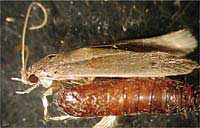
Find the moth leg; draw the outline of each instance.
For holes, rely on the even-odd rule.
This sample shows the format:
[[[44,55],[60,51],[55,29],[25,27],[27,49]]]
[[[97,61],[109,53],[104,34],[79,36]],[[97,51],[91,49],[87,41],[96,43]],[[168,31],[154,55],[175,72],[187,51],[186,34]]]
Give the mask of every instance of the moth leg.
[[[44,110],[44,119],[45,121],[52,120],[61,120],[68,119],[72,116],[65,115],[57,117],[50,117],[48,114],[48,105],[49,105],[48,101],[46,97],[48,96],[46,95],[47,96],[43,96],[42,99]],[[50,96],[50,93],[49,94]]]
[[[48,121],[47,120],[49,119],[48,112],[48,107],[49,103],[47,99],[47,96],[49,96],[57,92],[62,88],[62,84],[57,82],[53,82],[50,88],[43,93],[42,96],[42,101],[44,109],[44,120]]]
[[[44,120],[48,121],[49,120],[62,120],[72,118],[78,118],[76,117],[71,116],[67,115],[64,115],[56,117],[50,117],[48,114],[48,109],[49,103],[47,99],[47,96],[49,96],[57,92],[63,87],[61,83],[57,82],[54,81],[51,87],[42,94],[43,95],[42,97],[42,101],[44,109]]]
[[[71,84],[83,85],[83,83],[77,80],[78,81],[74,80],[69,80],[71,81],[67,81],[66,83]]]
[[[52,117],[48,117],[48,120],[54,120],[55,121],[69,119],[76,119],[80,117],[75,117],[68,115],[60,115],[62,116]]]
[[[39,86],[38,84],[35,85],[23,91],[16,91],[17,94],[27,94],[31,92],[33,90]]]
[[[44,108],[44,119],[45,121],[52,120],[57,121],[55,120],[59,120],[72,119],[77,118],[79,117],[75,117],[68,115],[63,115],[55,117],[52,117],[48,115],[48,103],[49,105],[47,98],[46,98],[47,95],[51,95],[51,91],[49,94],[48,90],[44,93],[46,93],[46,97],[45,95],[42,97],[42,100]]]
[[[88,78],[84,78],[82,79],[83,83],[88,84],[92,83],[94,81],[95,77],[86,77]]]
[[[47,121],[48,119],[48,101],[45,95],[44,97],[43,95],[42,100],[42,101],[44,109],[44,120]]]
[[[103,117],[100,122],[99,122],[96,124],[95,125],[93,128],[110,128],[114,127],[117,123],[117,121],[118,117],[116,116],[105,116],[107,117]]]
[[[185,119],[188,119],[189,118],[186,110],[184,110],[183,115]]]
[[[86,78],[82,78],[78,80],[71,80],[67,83],[74,84],[83,85],[92,83],[95,78],[96,77],[90,77]]]

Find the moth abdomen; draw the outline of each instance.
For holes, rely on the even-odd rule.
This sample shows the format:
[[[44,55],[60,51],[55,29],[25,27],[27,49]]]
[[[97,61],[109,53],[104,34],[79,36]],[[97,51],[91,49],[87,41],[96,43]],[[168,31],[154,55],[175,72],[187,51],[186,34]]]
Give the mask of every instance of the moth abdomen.
[[[138,113],[159,113],[164,114],[169,113],[178,113],[183,112],[189,110],[195,110],[199,108],[199,102],[196,100],[199,98],[199,94],[188,85],[177,81],[166,78],[130,78],[128,79],[112,79],[97,83],[94,83],[82,86],[68,87],[63,89],[59,91],[58,95],[57,100],[58,105],[68,114],[72,116],[83,117],[110,116],[108,115],[130,115]]]

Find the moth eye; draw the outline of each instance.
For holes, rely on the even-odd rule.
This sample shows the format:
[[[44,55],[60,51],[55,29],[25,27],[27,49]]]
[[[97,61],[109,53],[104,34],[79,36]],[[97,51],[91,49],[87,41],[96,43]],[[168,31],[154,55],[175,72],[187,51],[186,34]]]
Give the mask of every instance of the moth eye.
[[[54,54],[46,56],[50,59],[54,58],[56,55]]]
[[[37,83],[39,79],[38,78],[38,77],[33,74],[29,76],[29,81],[32,83]]]

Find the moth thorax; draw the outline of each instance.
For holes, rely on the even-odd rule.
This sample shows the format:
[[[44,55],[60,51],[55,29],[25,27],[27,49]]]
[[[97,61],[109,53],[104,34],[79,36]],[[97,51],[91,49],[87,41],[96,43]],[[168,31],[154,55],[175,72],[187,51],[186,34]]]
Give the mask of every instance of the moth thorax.
[[[52,85],[53,81],[54,80],[43,78],[45,79],[40,79],[40,83],[41,83],[43,87],[48,88]]]

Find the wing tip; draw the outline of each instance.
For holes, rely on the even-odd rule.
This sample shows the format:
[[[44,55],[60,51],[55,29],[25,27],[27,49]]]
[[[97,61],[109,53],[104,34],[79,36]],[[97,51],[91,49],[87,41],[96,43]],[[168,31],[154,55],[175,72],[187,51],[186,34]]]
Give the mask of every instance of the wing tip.
[[[177,31],[169,33],[170,34],[162,35],[165,36],[166,40],[172,41],[171,42],[171,47],[174,47],[181,50],[182,51],[186,53],[186,54],[191,52],[194,51],[194,50],[197,46],[197,41],[195,37],[193,35],[189,29],[183,28],[185,29],[181,29]]]

